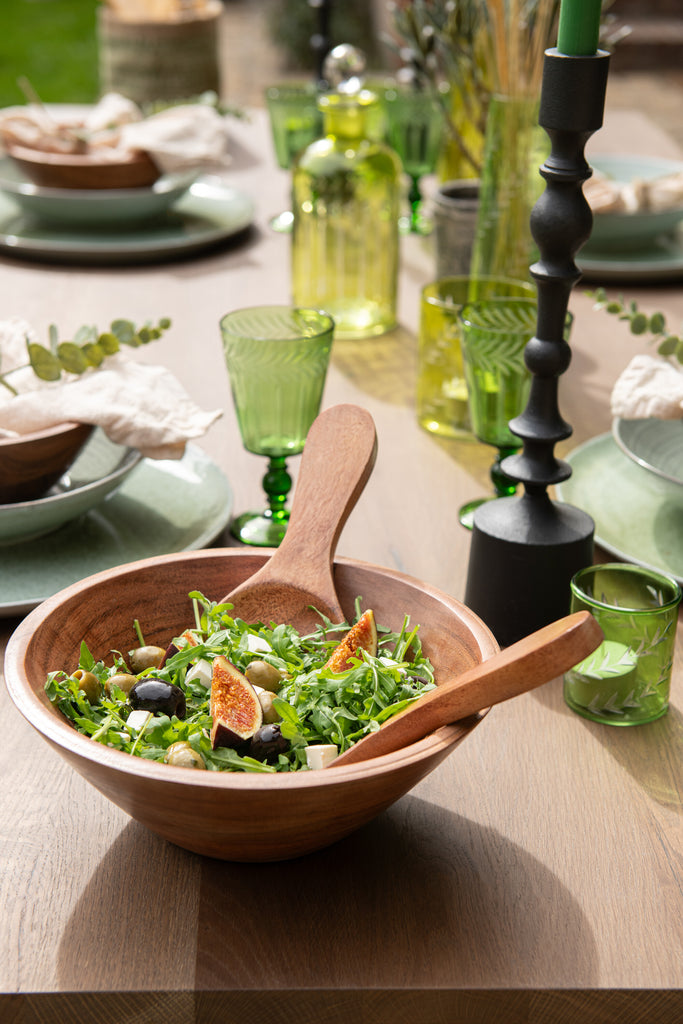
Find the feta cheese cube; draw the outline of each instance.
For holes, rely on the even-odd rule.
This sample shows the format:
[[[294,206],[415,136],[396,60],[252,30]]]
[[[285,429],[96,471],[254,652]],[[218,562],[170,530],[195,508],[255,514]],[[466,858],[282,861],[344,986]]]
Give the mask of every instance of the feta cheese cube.
[[[322,769],[335,760],[338,755],[338,749],[336,745],[332,744],[320,744],[316,745],[310,745],[305,748],[305,753],[308,767],[315,770]]]

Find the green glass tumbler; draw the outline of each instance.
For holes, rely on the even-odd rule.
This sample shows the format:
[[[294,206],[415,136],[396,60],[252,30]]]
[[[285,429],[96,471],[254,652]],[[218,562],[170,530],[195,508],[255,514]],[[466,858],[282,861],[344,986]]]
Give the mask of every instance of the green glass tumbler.
[[[243,445],[250,452],[268,457],[269,463],[262,483],[269,503],[265,510],[243,513],[230,524],[233,535],[247,545],[277,547],[285,535],[289,516],[286,504],[292,481],[287,469],[286,458],[302,453],[307,434],[320,409],[333,339],[334,323],[330,316],[318,310],[283,306],[265,306],[242,309],[227,314],[220,321],[224,355],[229,375],[234,405]]]
[[[536,299],[510,296],[486,299],[465,305],[461,313],[463,358],[472,429],[478,439],[497,448],[497,455],[490,472],[496,497],[512,496],[516,491],[516,484],[505,475],[500,465],[503,459],[521,449],[521,439],[510,431],[508,422],[521,413],[528,399],[531,383],[531,375],[524,361],[524,349],[536,332],[537,304]],[[473,513],[487,498],[471,500],[460,508],[459,517],[461,524],[471,529]]]
[[[495,296],[525,296],[532,299],[536,293],[535,286],[525,281],[493,277],[447,276],[425,285],[421,293],[416,396],[417,417],[420,425],[429,432],[443,437],[458,438],[472,438],[468,400],[461,346],[462,327],[460,317],[463,308],[467,303]]]
[[[579,571],[571,580],[571,611],[589,610],[603,630],[604,640],[597,650],[564,675],[564,700],[570,708],[587,719],[609,725],[626,726],[648,723],[662,717],[668,709],[678,610],[682,591],[674,578],[647,568],[619,563],[589,566]]]

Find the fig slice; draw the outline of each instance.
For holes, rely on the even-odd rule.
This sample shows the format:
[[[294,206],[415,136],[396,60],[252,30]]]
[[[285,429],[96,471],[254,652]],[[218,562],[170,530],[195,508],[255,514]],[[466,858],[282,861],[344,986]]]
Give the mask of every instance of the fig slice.
[[[212,748],[223,746],[238,748],[247,743],[262,724],[262,709],[255,690],[243,674],[223,656],[216,656],[212,665],[210,712],[212,719],[211,738]]]
[[[350,629],[334,650],[324,667],[336,673],[342,672],[352,667],[351,659],[357,656],[358,649],[362,649],[372,656],[376,656],[377,650],[377,632],[374,614],[373,610],[367,610]]]

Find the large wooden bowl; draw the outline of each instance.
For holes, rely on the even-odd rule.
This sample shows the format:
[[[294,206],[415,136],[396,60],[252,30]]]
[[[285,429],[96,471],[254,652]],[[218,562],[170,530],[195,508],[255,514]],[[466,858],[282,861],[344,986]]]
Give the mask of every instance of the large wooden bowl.
[[[138,618],[147,643],[164,646],[193,620],[188,592],[195,589],[216,600],[255,572],[264,562],[268,553],[216,549],[151,558],[97,574],[60,592],[33,611],[14,632],[7,649],[5,672],[9,694],[24,717],[77,771],[118,806],[159,835],[188,850],[226,860],[269,861],[289,858],[328,846],[363,825],[411,789],[455,748],[482,719],[484,713],[441,729],[401,751],[355,765],[307,772],[260,775],[188,770],[143,760],[98,744],[75,731],[46,698],[43,687],[49,670],[75,668],[82,638],[96,657],[108,658],[110,649],[128,650],[135,645],[134,618]],[[388,569],[340,558],[335,563],[335,580],[343,609],[351,616],[355,598],[361,594],[365,607],[372,607],[380,624],[399,629],[406,612],[419,625],[423,646],[435,665],[437,678],[444,679],[491,656],[499,648],[486,626],[463,604],[422,582]]]
[[[49,489],[66,471],[76,458],[93,430],[90,424],[69,422],[13,438],[0,438],[0,505],[33,500],[44,495]]]

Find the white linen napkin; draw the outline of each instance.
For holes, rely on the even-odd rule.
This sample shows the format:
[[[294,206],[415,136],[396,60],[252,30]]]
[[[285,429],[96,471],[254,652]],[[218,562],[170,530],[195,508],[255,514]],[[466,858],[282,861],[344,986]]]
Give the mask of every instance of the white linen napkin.
[[[611,411],[614,416],[626,419],[651,418],[674,419],[683,417],[683,371],[665,359],[642,354],[634,357],[616,381],[611,395]]]
[[[0,436],[11,437],[46,428],[67,421],[90,423],[102,428],[113,442],[139,449],[143,456],[158,459],[176,459],[182,456],[187,441],[202,436],[222,414],[221,410],[205,411],[197,406],[174,376],[165,367],[138,363],[121,352],[109,357],[102,367],[89,370],[80,376],[66,375],[58,382],[42,382],[29,370],[20,370],[9,378],[19,394],[15,396],[0,385]],[[36,341],[35,332],[24,320],[0,321],[0,372],[5,373],[26,363],[26,335]]]

